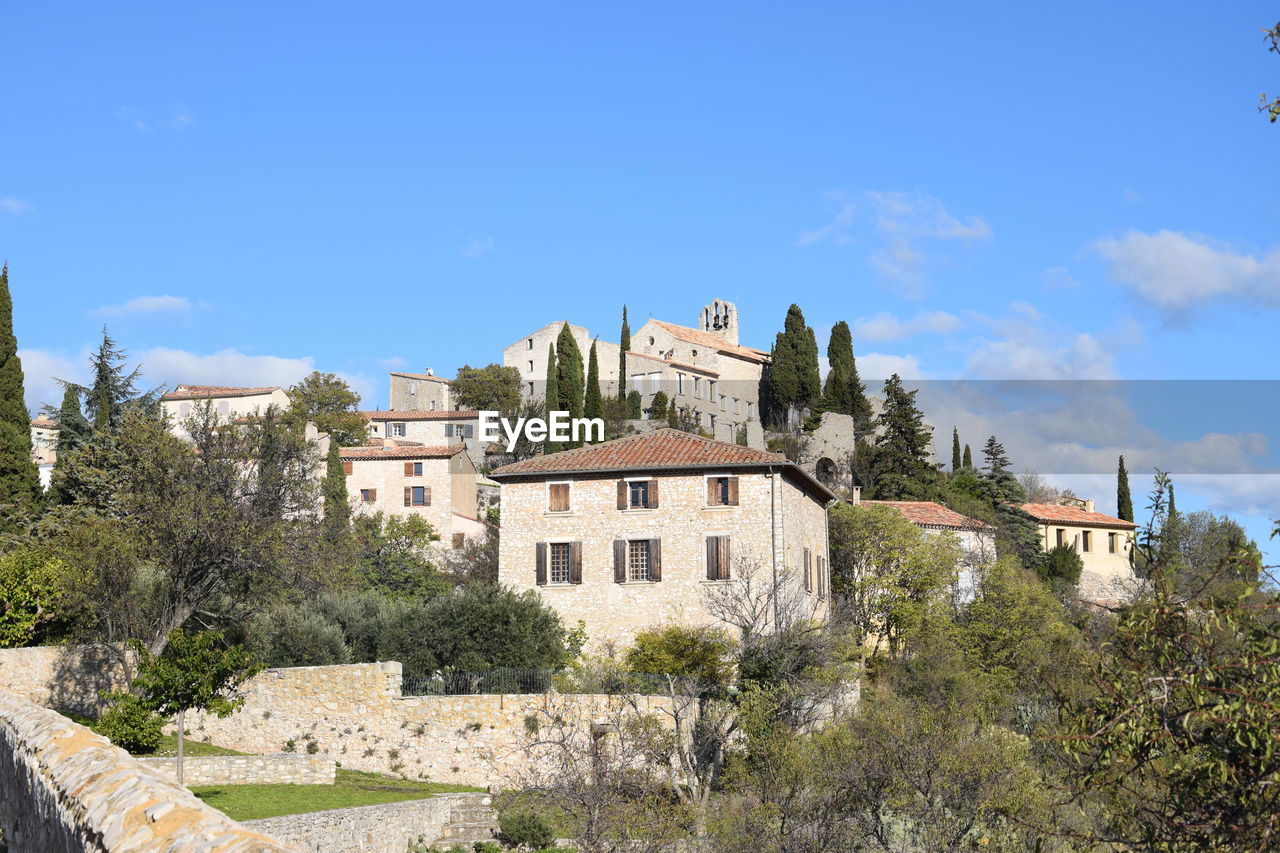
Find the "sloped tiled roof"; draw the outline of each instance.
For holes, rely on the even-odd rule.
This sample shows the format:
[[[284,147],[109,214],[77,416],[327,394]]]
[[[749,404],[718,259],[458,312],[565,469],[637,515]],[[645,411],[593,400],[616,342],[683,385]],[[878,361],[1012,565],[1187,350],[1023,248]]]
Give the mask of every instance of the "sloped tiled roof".
[[[964,530],[979,530],[994,529],[990,524],[961,514],[934,502],[920,501],[887,501],[863,500],[860,505],[883,506],[895,509],[911,522],[919,526]]]
[[[431,374],[394,371],[390,375],[422,380],[434,381],[452,385],[453,380]]]
[[[783,455],[710,439],[671,428],[662,428],[593,445],[535,457],[500,467],[489,475],[494,478],[522,474],[716,467],[750,465],[791,465]]]
[[[161,400],[189,400],[215,398],[252,396],[269,394],[282,388],[279,386],[258,387],[253,388],[226,386],[213,386],[180,384],[174,390],[163,395]]]
[[[388,447],[380,444],[375,446],[355,447],[342,447],[339,451],[340,458],[344,460],[424,459],[435,458],[448,458],[465,451],[464,445],[434,445],[428,446],[399,444]]]
[[[1138,524],[1096,512],[1089,512],[1077,506],[1052,504],[1030,503],[1022,505],[1022,509],[1039,522],[1081,526],[1106,527],[1129,529],[1136,529]]]
[[[697,372],[713,377],[718,377],[719,373],[706,367],[680,362],[669,360],[649,354],[629,350],[627,354],[629,358],[633,356],[643,359],[655,361],[674,367],[681,368]]]
[[[35,428],[49,430],[60,430],[59,424],[42,417],[38,417],[30,420],[30,425]]]
[[[423,421],[476,419],[480,416],[478,411],[470,410],[428,410],[424,411],[410,410],[379,410],[377,411],[363,411],[359,413],[369,420],[386,421]]]
[[[658,320],[652,321],[678,339],[710,348],[745,360],[761,363],[767,360],[768,355],[766,351],[731,343],[718,334]]]

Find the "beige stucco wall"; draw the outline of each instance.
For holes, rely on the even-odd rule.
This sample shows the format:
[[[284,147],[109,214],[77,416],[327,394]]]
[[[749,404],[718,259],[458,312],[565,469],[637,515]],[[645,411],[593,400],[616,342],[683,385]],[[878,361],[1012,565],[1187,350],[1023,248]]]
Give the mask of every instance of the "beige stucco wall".
[[[1057,545],[1057,530],[1063,530],[1063,543],[1073,546],[1081,558],[1083,567],[1078,588],[1082,599],[1103,601],[1122,600],[1131,596],[1139,584],[1129,561],[1134,542],[1134,532],[1126,530],[1055,522],[1040,524],[1042,544],[1046,552]],[[1117,535],[1117,554],[1108,552],[1108,533]],[[1083,551],[1083,534],[1086,530],[1092,533],[1090,551]]]
[[[349,460],[352,464],[352,472],[346,479],[348,494],[357,512],[371,514],[378,511],[397,516],[420,515],[429,522],[440,536],[442,547],[450,547],[452,534],[457,531],[474,535],[474,526],[456,524],[460,515],[464,520],[476,516],[476,468],[466,453],[457,453],[447,458],[408,459],[401,457],[382,459],[357,458]],[[422,486],[431,488],[431,506],[404,506],[404,488]],[[423,476],[405,476],[405,462],[423,462]],[[361,489],[376,489],[376,500],[368,503],[361,500]]]
[[[32,459],[39,465],[52,465],[56,463],[56,450],[59,437],[59,430],[55,428],[48,428],[32,424],[30,432],[32,445]]]
[[[396,410],[430,411],[441,410],[448,410],[452,408],[450,383],[438,377],[427,378],[396,373],[391,373],[390,378],[390,390],[389,409]]]
[[[206,402],[211,404],[215,413],[221,418],[230,419],[263,413],[268,407],[273,405],[282,410],[289,406],[289,397],[283,389],[276,389],[269,393],[243,396],[212,397],[199,400],[162,400],[162,408],[179,430],[181,422],[192,415],[199,404]]]
[[[503,352],[503,365],[516,368],[520,372],[523,396],[541,398],[545,393],[548,347],[555,343],[564,325],[563,320],[546,325],[506,347]],[[617,342],[602,339],[597,342],[597,355],[602,395],[615,395],[617,391],[617,372],[619,346]],[[570,329],[583,357],[583,370],[586,375],[589,352],[593,339],[587,328],[569,323]]]
[[[537,590],[570,626],[583,620],[591,649],[627,646],[637,631],[673,621],[705,626],[716,622],[705,607],[706,590],[719,582],[706,580],[706,536],[730,535],[733,571],[752,559],[771,572],[772,562],[771,490],[776,489],[773,506],[776,516],[778,566],[799,571],[804,546],[825,558],[828,553],[826,514],[822,504],[780,475],[711,471],[659,476],[659,508],[621,511],[616,508],[616,476],[573,479],[570,513],[548,512],[546,480],[502,483],[502,523],[499,564],[499,581],[521,590]],[[612,544],[614,539],[661,538],[662,581],[615,583]],[[582,584],[537,586],[535,574],[536,545],[540,542],[582,542]],[[706,506],[706,475],[734,473],[739,477],[739,506],[733,507]]]

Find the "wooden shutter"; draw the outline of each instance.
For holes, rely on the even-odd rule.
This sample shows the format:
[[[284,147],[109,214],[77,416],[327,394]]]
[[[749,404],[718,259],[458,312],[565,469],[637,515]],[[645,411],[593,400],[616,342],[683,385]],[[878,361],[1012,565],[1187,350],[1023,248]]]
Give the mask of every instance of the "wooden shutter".
[[[351,460],[346,460],[342,462],[342,466],[344,474],[350,476],[353,472],[353,464]]]
[[[719,574],[718,579],[725,580],[731,578],[730,547],[730,537],[727,535],[718,536],[718,564]]]
[[[621,583],[625,582],[627,574],[627,544],[626,540],[615,540],[613,544],[614,558],[614,582]]]
[[[536,556],[535,581],[537,585],[547,585],[547,554],[548,548],[547,543],[541,542],[536,544]]]
[[[412,487],[405,486],[404,489],[404,506],[408,507],[412,505]]]
[[[651,581],[661,581],[662,577],[661,564],[661,540],[658,538],[648,540],[649,574]]]
[[[807,593],[813,593],[813,582],[811,562],[811,551],[806,546],[803,550],[803,562],[804,588]]]
[[[377,489],[368,489],[368,502],[376,502],[377,498]]]
[[[828,591],[828,581],[826,571],[826,561],[824,557],[818,556],[816,561],[817,567],[817,584],[819,597],[825,597]]]
[[[424,497],[423,506],[431,506],[431,486],[423,487],[423,493]]]
[[[404,476],[408,477],[413,476],[414,472],[413,463],[411,462],[404,462]]]
[[[549,511],[556,512],[564,512],[569,510],[570,506],[570,485],[566,483],[552,484],[549,487]]]
[[[569,544],[569,583],[574,584],[582,584],[582,542],[574,542]]]
[[[733,506],[739,505],[739,478],[735,476],[728,478],[728,505]]]
[[[456,549],[464,546],[465,542],[465,534],[463,533],[457,532],[452,534],[452,547]]]
[[[706,576],[708,580],[715,580],[719,579],[718,555],[718,541],[720,537],[711,536],[706,538]]]
[[[719,478],[710,477],[706,480],[707,488],[707,506],[715,506],[719,505],[718,501],[719,497]]]
[[[624,510],[628,508],[628,488],[626,480],[619,480],[617,483],[617,509]]]
[[[659,508],[659,482],[656,478],[649,481],[648,498],[648,503],[645,505],[649,508]]]

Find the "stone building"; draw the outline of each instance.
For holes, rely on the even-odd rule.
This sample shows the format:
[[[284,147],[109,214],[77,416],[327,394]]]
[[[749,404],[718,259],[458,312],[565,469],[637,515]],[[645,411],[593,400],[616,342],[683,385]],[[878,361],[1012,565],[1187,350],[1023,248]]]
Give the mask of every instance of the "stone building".
[[[348,495],[358,513],[371,514],[378,511],[395,516],[419,515],[431,523],[446,548],[460,547],[468,539],[484,536],[486,526],[477,519],[477,471],[462,444],[423,445],[415,442],[383,439],[364,447],[343,447],[339,452],[346,478]]]
[[[659,389],[675,405],[692,413],[705,431],[722,441],[735,441],[740,428],[746,427],[748,445],[759,449],[765,446],[759,411],[759,383],[769,352],[738,344],[738,321],[736,305],[716,298],[701,310],[696,329],[650,318],[632,333],[626,377],[618,377],[619,344],[611,341],[596,341],[602,393],[615,396],[620,380],[628,390],[639,390],[646,413]],[[525,397],[541,396],[545,382],[549,345],[554,343],[566,322],[552,322],[505,348],[503,364],[519,369]],[[587,328],[568,324],[585,360],[593,341]]]
[[[175,434],[184,435],[181,424],[192,415],[198,405],[208,403],[220,419],[229,420],[263,413],[271,405],[283,410],[289,406],[290,400],[287,392],[279,386],[248,388],[242,387],[181,384],[161,397],[161,406],[173,425]]]
[[[485,463],[485,445],[478,440],[479,426],[479,411],[429,410],[386,410],[360,412],[369,420],[369,438],[379,440],[387,438],[397,441],[409,441],[429,445],[464,445],[474,465],[479,469]]]
[[[58,424],[45,418],[35,418],[30,421],[32,452],[32,458],[38,467],[40,480],[42,487],[47,489],[51,481],[52,471],[56,461],[60,430]]]
[[[570,626],[584,621],[592,649],[615,648],[628,644],[638,630],[674,622],[699,625],[719,624],[707,606],[717,587],[732,591],[749,578],[761,585],[776,577],[791,581],[812,616],[825,617],[830,591],[826,507],[833,493],[782,456],[671,429],[662,429],[499,467],[490,476],[501,485],[502,511],[499,580],[519,590],[537,590]]]
[[[1132,568],[1132,552],[1138,526],[1134,523],[1096,512],[1094,501],[1067,498],[1060,504],[1027,503],[1021,508],[1034,518],[1038,524],[1043,548],[1046,552],[1059,545],[1070,545],[1081,557],[1083,568],[1078,586],[1080,597],[1085,600],[1103,603],[1127,600],[1136,589],[1139,582]]]
[[[973,599],[983,569],[993,563],[996,558],[995,528],[986,522],[963,515],[935,502],[921,501],[886,501],[867,500],[858,502],[865,506],[882,506],[895,510],[918,527],[930,533],[948,533],[956,537],[963,551],[952,596],[957,603],[963,603]]]
[[[394,372],[390,373],[390,394],[389,409],[404,411],[448,411],[452,409],[451,390],[452,381],[435,375],[432,369],[428,367],[424,373]]]

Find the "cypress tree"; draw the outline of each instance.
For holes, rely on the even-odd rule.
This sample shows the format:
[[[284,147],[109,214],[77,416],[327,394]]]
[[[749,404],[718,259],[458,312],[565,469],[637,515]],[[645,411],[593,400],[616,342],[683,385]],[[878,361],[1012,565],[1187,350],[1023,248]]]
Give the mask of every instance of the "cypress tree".
[[[350,510],[346,482],[346,477],[341,460],[339,442],[335,440],[330,440],[327,461],[326,473],[322,486],[324,505],[324,527],[326,535],[332,540],[347,532],[350,516]]]
[[[1182,518],[1176,507],[1174,485],[1170,482],[1167,506],[1160,535],[1160,543],[1158,551],[1160,565],[1167,570],[1172,569],[1180,560],[1182,532]]]
[[[544,399],[548,417],[550,412],[559,406],[559,397],[557,373],[557,356],[554,344],[549,344],[548,353],[546,386]],[[556,452],[561,449],[559,443],[548,440],[544,444],[544,453],[550,453]]]
[[[787,418],[792,408],[799,410],[815,408],[822,400],[822,390],[818,366],[818,348],[813,330],[806,325],[802,311],[798,305],[792,304],[788,310],[783,331],[778,334],[771,352],[771,362],[769,370],[769,396],[777,416]]]
[[[582,418],[585,386],[583,360],[581,352],[567,322],[563,326],[556,343],[557,361],[557,369],[558,409],[567,412],[570,418]]]
[[[7,262],[0,270],[0,503],[20,510],[34,507],[42,492],[38,469],[32,458],[30,415],[25,405],[24,392],[24,374],[17,352],[17,340],[13,330],[13,306],[8,280]],[[11,511],[4,511],[0,516],[12,519],[15,514]]]
[[[962,465],[961,448],[958,436],[958,428],[953,427],[953,437],[951,465],[952,473],[960,472]]]
[[[1128,476],[1123,455],[1119,459],[1117,475],[1117,515],[1120,519],[1132,522],[1134,518],[1134,514]]]
[[[628,322],[627,309],[624,304],[622,314],[622,322],[620,340],[618,384],[618,398],[625,400],[627,396],[626,380],[627,376],[627,354],[631,347],[631,335]]]
[[[79,391],[73,384],[67,383],[64,389],[64,397],[56,418],[59,428],[59,436],[57,450],[59,454],[75,449],[83,445],[91,436],[92,430],[82,411]]]
[[[871,408],[865,394],[865,386],[861,383],[854,354],[851,333],[847,322],[841,320],[833,326],[827,351],[830,368],[823,390],[823,408],[828,411],[835,411],[854,417],[856,431],[865,431],[869,428],[871,419]]]
[[[602,395],[599,382],[599,370],[597,350],[597,342],[593,340],[589,352],[588,367],[584,400],[583,416],[587,418],[604,418]]]
[[[962,465],[965,470],[972,470],[973,468],[972,457],[970,448],[968,444],[965,444],[963,452]]]

